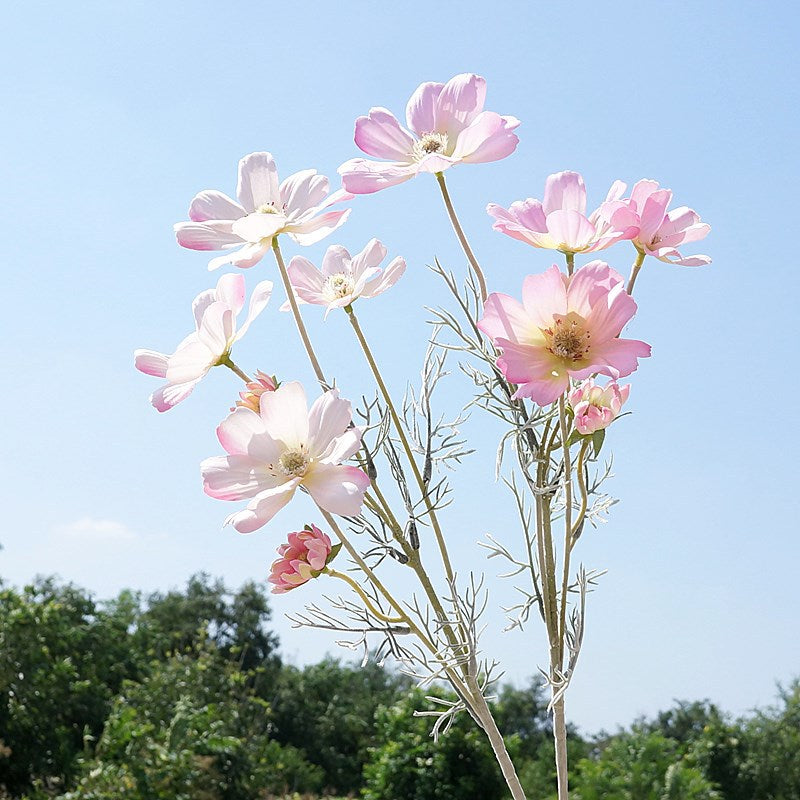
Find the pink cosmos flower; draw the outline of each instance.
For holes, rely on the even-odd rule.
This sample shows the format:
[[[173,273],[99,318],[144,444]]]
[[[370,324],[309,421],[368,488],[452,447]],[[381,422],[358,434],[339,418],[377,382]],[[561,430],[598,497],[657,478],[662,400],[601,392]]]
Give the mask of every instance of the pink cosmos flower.
[[[701,266],[711,263],[711,257],[703,255],[683,257],[677,248],[683,244],[703,239],[710,232],[710,225],[700,222],[700,217],[691,209],[685,206],[667,211],[673,193],[667,189],[661,189],[656,181],[644,179],[637,182],[632,188],[630,198],[624,201],[637,216],[637,225],[640,229],[633,242],[639,251],[667,263],[686,266]],[[620,199],[626,190],[626,183],[617,181],[608,196],[615,200]]]
[[[630,391],[630,385],[619,386],[616,381],[611,381],[604,387],[596,385],[593,379],[589,378],[576,387],[569,395],[569,403],[574,412],[574,426],[581,435],[589,435],[599,430],[607,428],[619,414],[622,406],[627,401]]]
[[[398,256],[383,270],[378,266],[386,255],[386,247],[374,237],[359,254],[352,256],[344,247],[337,245],[329,246],[323,258],[320,271],[309,260],[298,256],[292,258],[288,268],[289,278],[296,294],[301,302],[327,306],[326,317],[332,308],[344,308],[360,297],[372,298],[391,288],[404,273],[406,266],[405,260]]]
[[[248,316],[237,332],[236,318],[244,307],[245,283],[242,275],[226,274],[221,277],[215,289],[204,291],[195,298],[193,305],[196,329],[183,340],[172,355],[141,349],[135,351],[135,367],[146,374],[166,379],[167,383],[151,395],[150,402],[160,412],[166,411],[185,399],[211,368],[223,362],[229,355],[233,344],[244,336],[250,325],[268,303],[273,286],[271,280],[258,283],[251,296]]]
[[[411,179],[419,173],[438,173],[458,163],[481,163],[499,160],[511,154],[518,144],[518,138],[512,131],[521,123],[515,118],[483,110],[486,94],[486,80],[477,74],[458,74],[445,84],[428,82],[420,85],[409,100],[406,109],[407,129],[402,126],[391,112],[381,107],[372,108],[368,115],[357,118],[355,125],[355,144],[368,155],[389,160],[389,163],[358,158],[347,161],[339,169],[345,190],[357,194],[369,194]]]
[[[334,514],[355,515],[360,512],[364,494],[371,482],[361,469],[341,464],[359,449],[361,434],[357,428],[349,428],[351,417],[350,403],[339,398],[338,390],[329,390],[316,400],[309,411],[304,390],[298,382],[282,383],[275,391],[262,393],[259,413],[239,406],[218,426],[217,433],[220,442],[229,455],[205,459],[201,465],[205,493],[214,498],[233,501],[246,499],[250,501],[245,510],[230,515],[226,521],[241,533],[249,533],[261,527],[289,502],[299,486],[304,487],[319,507]]]
[[[578,269],[570,279],[553,266],[542,274],[528,276],[523,283],[522,303],[507,295],[492,292],[487,299],[479,326],[503,352],[496,364],[507,379],[518,386],[514,397],[529,397],[542,406],[552,403],[569,388],[570,378],[583,379],[597,373],[615,378],[627,376],[638,367],[638,358],[650,356],[650,346],[640,341],[617,338],[622,329],[636,312],[636,302],[625,292],[623,277],[602,261],[593,261]]]
[[[331,553],[332,545],[330,538],[315,525],[307,526],[303,531],[288,533],[288,543],[282,544],[277,551],[281,557],[272,563],[269,582],[273,584],[272,593],[285,593],[317,576],[324,568]]]
[[[586,191],[582,175],[567,171],[550,175],[546,181],[543,201],[530,199],[515,202],[507,209],[495,204],[488,204],[487,211],[495,220],[492,228],[536,247],[557,250],[563,253],[581,253],[602,250],[623,239],[632,239],[638,232],[637,218],[626,203],[610,196],[590,215],[586,217]]]
[[[312,245],[328,235],[347,220],[350,210],[326,211],[333,204],[353,198],[341,189],[328,196],[329,180],[312,169],[297,172],[279,184],[277,169],[271,154],[267,152],[255,152],[240,160],[237,191],[238,203],[218,190],[206,190],[196,195],[189,206],[190,221],[177,223],[174,227],[178,243],[184,247],[196,250],[228,250],[228,254],[212,259],[209,263],[210,270],[229,264],[246,269],[257,264],[272,245],[273,237],[285,232],[300,245]]]
[[[256,372],[255,379],[247,383],[245,391],[239,393],[240,398],[230,410],[234,411],[236,407],[246,407],[258,413],[260,408],[260,398],[263,393],[269,391],[274,391],[278,388],[278,383],[275,377],[266,374],[259,370]]]

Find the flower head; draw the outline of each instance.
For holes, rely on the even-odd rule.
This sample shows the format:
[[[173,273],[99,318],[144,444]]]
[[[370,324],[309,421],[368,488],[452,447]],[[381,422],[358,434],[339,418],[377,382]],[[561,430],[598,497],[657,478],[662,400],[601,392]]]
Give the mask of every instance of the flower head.
[[[408,101],[406,112],[407,130],[391,112],[381,107],[372,108],[367,116],[358,117],[355,124],[355,144],[368,155],[383,159],[388,159],[388,163],[357,158],[342,164],[339,169],[345,190],[357,194],[369,194],[410,179],[422,172],[437,173],[459,163],[479,163],[499,160],[511,154],[518,144],[518,137],[512,132],[520,123],[516,118],[483,110],[486,94],[486,80],[476,74],[459,74],[446,83],[422,83]]]
[[[683,256],[677,249],[680,245],[703,239],[710,231],[710,226],[702,222],[696,212],[685,206],[666,211],[672,199],[672,192],[667,189],[661,189],[656,181],[644,179],[637,182],[632,188],[630,198],[625,201],[630,209],[636,214],[639,231],[633,242],[640,251],[667,263],[686,266],[701,266],[711,263],[711,258],[706,255]],[[615,199],[621,198],[627,185],[620,181],[615,184],[611,192]]]
[[[245,305],[245,283],[242,275],[226,274],[221,277],[216,287],[199,294],[192,303],[196,329],[181,342],[174,353],[170,355],[143,349],[135,350],[135,367],[146,374],[166,379],[167,383],[151,395],[150,401],[156,409],[163,412],[185,399],[212,367],[225,362],[234,343],[243,337],[250,325],[265,307],[270,297],[273,286],[271,281],[260,282],[251,294],[248,316],[240,328],[236,329],[236,318]]]
[[[359,450],[361,434],[351,423],[351,403],[339,398],[338,390],[327,391],[316,400],[309,411],[304,390],[298,382],[281,383],[275,391],[262,393],[258,413],[246,407],[238,407],[218,426],[217,433],[220,443],[229,455],[209,458],[202,462],[201,469],[205,492],[213,498],[234,501],[245,499],[250,501],[245,510],[230,515],[226,521],[241,533],[249,533],[261,527],[289,502],[299,486],[304,487],[319,507],[334,514],[355,515],[360,512],[364,494],[371,481],[361,469],[341,464]]]
[[[518,385],[514,397],[529,397],[542,406],[552,403],[568,389],[570,378],[583,379],[597,373],[615,378],[627,376],[638,367],[638,358],[650,356],[650,346],[641,341],[618,338],[622,329],[636,312],[636,302],[625,292],[623,277],[602,261],[593,261],[580,268],[570,279],[553,266],[542,274],[528,276],[523,283],[523,303],[505,294],[491,293],[484,306],[484,314],[478,325],[503,352],[496,364],[508,380]]]
[[[616,381],[611,381],[604,387],[596,385],[593,379],[589,378],[576,387],[569,395],[569,403],[574,413],[574,424],[577,431],[583,435],[589,435],[608,427],[619,414],[622,406],[628,398],[630,391],[630,385],[619,386]]]
[[[586,191],[582,175],[568,171],[550,175],[546,181],[543,201],[531,199],[516,201],[507,209],[495,204],[488,204],[487,211],[495,220],[493,228],[511,237],[540,248],[559,250],[564,253],[584,253],[605,249],[619,240],[632,238],[638,231],[636,215],[628,208],[627,204],[609,196],[593,213],[586,217]]]
[[[378,266],[386,255],[386,247],[376,239],[372,239],[361,252],[353,257],[343,246],[333,245],[328,248],[323,258],[320,271],[307,259],[297,256],[292,259],[288,268],[289,277],[294,290],[301,302],[327,306],[326,317],[332,308],[346,308],[359,297],[372,298],[391,288],[404,273],[407,264],[398,256],[383,270]]]
[[[197,250],[228,250],[228,254],[214,258],[209,263],[210,271],[227,264],[247,269],[258,263],[270,247],[275,236],[285,232],[300,245],[312,245],[330,234],[346,220],[351,210],[326,211],[331,205],[349,199],[353,196],[341,190],[329,195],[329,180],[312,169],[297,172],[279,184],[277,169],[271,154],[267,152],[255,152],[240,160],[237,192],[238,202],[217,190],[206,190],[196,195],[189,207],[190,221],[177,223],[174,227],[178,243],[187,248]]]
[[[279,559],[273,562],[268,581],[273,584],[272,593],[284,593],[302,584],[315,577],[324,569],[332,551],[331,539],[315,525],[307,525],[303,531],[288,533],[288,542],[278,548]]]
[[[230,410],[234,411],[236,407],[246,407],[258,413],[260,406],[260,397],[265,392],[274,391],[278,388],[278,383],[275,377],[266,374],[259,370],[256,373],[255,379],[246,383],[246,390],[239,393],[240,398]]]

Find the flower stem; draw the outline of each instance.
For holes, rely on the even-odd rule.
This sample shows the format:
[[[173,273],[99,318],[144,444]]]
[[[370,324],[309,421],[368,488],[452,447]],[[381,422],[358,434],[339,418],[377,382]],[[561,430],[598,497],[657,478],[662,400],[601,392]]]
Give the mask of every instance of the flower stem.
[[[272,239],[272,247],[291,309],[297,328],[318,381],[324,391],[329,387],[315,353],[300,313],[293,289],[289,280],[288,273],[280,249],[277,235]]]
[[[438,544],[448,582],[452,584],[454,575],[444,539],[435,511],[406,434],[387,388],[360,326],[356,316],[351,306],[347,306],[345,310],[381,393],[387,406],[391,418],[413,472],[424,501]]]
[[[344,581],[355,591],[364,603],[369,612],[374,616],[382,621],[389,623],[401,623],[405,622],[405,617],[390,617],[385,615],[373,606],[372,602],[357,582],[345,574],[337,571],[329,567],[324,568],[324,573]]]
[[[252,382],[252,379],[237,366],[231,359],[229,355],[224,355],[217,364],[226,366],[230,369],[246,383]]]
[[[568,439],[569,435],[564,395],[561,395],[558,400],[559,422],[563,450],[565,506],[564,510],[565,538],[564,550],[559,631],[559,650],[560,658],[559,669],[563,664],[564,653],[563,649],[566,636],[566,615],[568,595],[568,586],[572,537],[572,467]]]
[[[435,173],[443,198],[451,223],[463,250],[478,279],[482,301],[485,301],[488,295],[486,283],[483,272],[471,248],[458,219],[447,188],[444,176],[442,172]]]
[[[572,252],[565,253],[568,276],[572,277],[574,270],[574,258],[575,254]]]
[[[626,290],[629,295],[632,295],[636,279],[643,263],[645,258],[645,253],[642,251],[637,251],[637,257],[632,267]]]

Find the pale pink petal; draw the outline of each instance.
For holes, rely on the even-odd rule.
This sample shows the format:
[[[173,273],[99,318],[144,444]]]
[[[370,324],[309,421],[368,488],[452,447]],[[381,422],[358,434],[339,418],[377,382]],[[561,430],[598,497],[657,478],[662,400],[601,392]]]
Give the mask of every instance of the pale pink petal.
[[[148,375],[162,378],[166,377],[166,373],[169,357],[165,354],[154,351],[143,349],[137,349],[134,353],[134,364],[136,369]]]
[[[334,389],[326,392],[314,401],[308,415],[308,425],[309,435],[308,440],[309,450],[312,456],[317,457],[326,451],[332,440],[344,433],[352,419],[352,412],[350,402],[339,397],[338,390]]]
[[[341,165],[337,171],[341,174],[344,189],[355,194],[370,194],[401,183],[414,177],[418,171],[417,164],[372,162],[360,158],[350,160]]]
[[[605,298],[596,302],[587,318],[587,328],[591,330],[593,339],[600,342],[618,336],[627,322],[636,314],[637,304],[625,290],[624,286],[621,282],[608,292]]]
[[[324,280],[319,270],[308,260],[300,256],[296,256],[291,259],[287,269],[290,282],[297,296],[303,301],[309,303],[325,305],[328,301],[323,295]]]
[[[324,464],[317,462],[310,474],[303,479],[303,484],[308,490],[312,498],[322,509],[334,514],[346,516],[354,516],[360,513],[365,492],[370,484],[370,480],[360,468],[343,465]]]
[[[316,207],[328,197],[329,187],[328,177],[319,174],[313,168],[295,173],[284,180],[280,187],[280,197],[286,214],[290,219],[295,220],[301,215]]]
[[[232,232],[233,220],[212,222],[183,222],[177,223],[173,226],[178,244],[189,249],[204,251],[220,250],[232,245],[242,244],[242,238]]]
[[[578,173],[570,171],[551,174],[546,180],[543,200],[542,204],[545,212],[548,216],[553,212],[559,210],[576,212],[581,215],[585,215],[586,207],[586,190],[582,176]]]
[[[233,223],[233,230],[240,238],[252,243],[258,243],[264,240],[269,240],[277,233],[287,226],[287,218],[281,213],[251,213]]]
[[[291,239],[302,246],[310,246],[322,240],[342,225],[350,215],[351,209],[339,211],[333,211],[318,215],[306,222],[287,224],[286,231]]]
[[[700,222],[700,218],[693,210],[685,206],[671,210],[658,231],[660,238],[660,246],[676,247],[681,244],[703,239],[710,231],[710,225]]]
[[[341,245],[332,245],[327,248],[322,260],[321,269],[321,275],[326,278],[339,273],[345,273],[349,272],[349,265],[351,261],[351,256],[348,250]]]
[[[362,250],[350,259],[350,271],[353,278],[357,281],[363,274],[368,269],[377,267],[386,256],[387,250],[385,246],[377,239],[373,237]]]
[[[526,276],[523,283],[522,298],[525,311],[532,325],[542,329],[551,327],[555,314],[566,315],[569,309],[565,281],[565,277],[554,264],[543,273]]]
[[[288,382],[282,384],[273,392],[266,392],[261,396],[260,407],[261,416],[270,435],[275,439],[282,441],[287,447],[292,448],[307,443],[309,436],[309,420],[306,396],[302,386],[299,382]]]
[[[261,205],[280,202],[280,198],[277,168],[271,154],[267,152],[257,152],[245,156],[239,163],[237,194],[240,203],[248,213],[255,211]]]
[[[592,364],[586,368],[572,373],[574,378],[579,379],[588,377],[595,372],[606,375],[614,379],[627,376],[638,368],[638,358],[650,357],[652,348],[644,342],[636,340],[619,339],[615,338],[593,347],[588,357]]]
[[[299,479],[293,479],[282,484],[259,493],[248,504],[246,509],[232,514],[226,519],[225,524],[231,524],[239,533],[251,533],[270,521],[291,499],[294,494],[299,483]]]
[[[235,316],[232,310],[223,302],[213,302],[204,312],[200,326],[197,332],[198,339],[208,350],[213,356],[220,357],[227,351],[235,330]],[[167,374],[171,372],[172,364]]]
[[[434,115],[434,131],[445,133],[455,138],[483,109],[486,95],[486,82],[484,78],[474,74],[464,73],[453,77],[443,86],[436,100]]]
[[[514,298],[500,293],[490,293],[484,304],[483,316],[478,323],[478,328],[494,341],[500,337],[514,342],[532,344],[541,335],[520,302]]]
[[[495,344],[502,350],[502,355],[497,359],[497,364],[507,379],[514,383],[520,384],[536,381],[549,379],[555,371],[559,377],[562,372],[566,375],[566,371],[562,367],[562,362],[550,353],[546,348],[536,345],[529,345],[522,343],[515,343],[500,337]]]
[[[418,87],[409,99],[406,109],[406,120],[408,128],[412,130],[420,137],[426,133],[434,132],[435,126],[435,116],[436,102],[444,86],[442,83],[425,82]]]
[[[266,426],[260,415],[249,408],[239,406],[221,422],[216,430],[218,439],[227,453],[231,455],[248,455],[256,457],[252,449],[252,440],[268,437]],[[265,456],[264,463],[273,462],[279,455],[277,444],[257,445],[257,454]]]
[[[204,493],[216,499],[234,501],[250,498],[267,488],[272,488],[275,484],[275,479],[268,475],[263,465],[258,463],[247,455],[231,455],[207,458],[200,464]]]
[[[212,352],[206,344],[194,337],[191,341],[185,340],[170,357],[166,375],[167,380],[173,384],[180,384],[198,380],[207,373],[219,354]]]
[[[579,252],[590,246],[596,235],[596,231],[594,227],[583,214],[573,210],[557,210],[547,214],[547,228],[551,238],[556,244],[556,249],[564,251]]]
[[[414,140],[410,133],[402,128],[395,116],[385,108],[371,108],[368,116],[363,116],[356,118],[354,139],[357,146],[368,155],[389,160],[408,161],[412,159]]]
[[[361,432],[358,428],[354,427],[347,430],[341,435],[332,440],[324,452],[319,456],[318,461],[325,464],[338,464],[350,458],[357,453],[361,446]]]
[[[406,261],[401,257],[396,257],[386,268],[381,274],[371,280],[368,280],[361,291],[361,296],[367,298],[372,298],[384,292],[393,286],[402,276],[406,269]]]
[[[568,301],[567,305],[569,311],[573,311],[585,318],[589,317],[594,306],[600,302],[605,302],[609,292],[613,287],[624,284],[624,278],[606,263],[599,260],[595,260],[578,269],[570,280],[567,292]],[[620,331],[616,331],[612,336],[617,335]]]
[[[244,277],[241,274],[233,273],[221,275],[215,290],[215,299],[224,303],[234,311],[234,315],[238,315],[244,306],[245,296],[246,294]]]
[[[483,163],[497,161],[513,153],[520,139],[512,132],[519,124],[519,120],[512,117],[502,117],[494,112],[486,111],[478,115],[474,121],[459,134],[452,157],[462,160],[465,163]]]
[[[706,255],[697,255],[684,258],[676,248],[660,248],[654,251],[650,251],[651,255],[664,262],[676,265],[687,266],[704,266],[711,263],[711,258]]]
[[[661,189],[654,192],[648,196],[639,212],[639,224],[640,230],[638,238],[643,243],[650,244],[665,218],[667,208],[672,198],[671,190]]]
[[[547,217],[541,202],[538,200],[529,198],[523,201],[516,201],[512,203],[508,210],[509,219],[530,230],[543,233],[547,231]]]
[[[197,194],[193,199],[189,208],[189,219],[196,222],[223,220],[234,220],[242,216],[246,213],[243,207],[223,193],[215,190],[206,190]]]
[[[606,202],[617,201],[621,200],[627,188],[627,184],[620,180],[615,180],[609,190],[605,199]]]
[[[183,383],[175,384],[167,384],[157,390],[151,395],[150,400],[151,404],[160,412],[165,412],[184,400],[189,396],[199,381],[200,378]]]
[[[268,303],[272,293],[273,285],[271,281],[266,280],[259,283],[255,286],[251,295],[248,311],[248,315],[236,334],[233,341],[238,341],[245,335],[251,324],[263,310]]]
[[[433,174],[441,172],[458,163],[457,159],[451,156],[442,155],[437,153],[432,153],[423,157],[416,165],[417,172],[425,172]]]
[[[659,190],[659,185],[656,181],[648,179],[642,179],[632,186],[630,202],[632,206],[637,213],[641,214],[647,199],[650,195]]]
[[[210,261],[208,267],[209,271],[228,265],[244,269],[249,268],[259,263],[269,248],[271,244],[253,243],[249,243],[227,255],[216,257]]]

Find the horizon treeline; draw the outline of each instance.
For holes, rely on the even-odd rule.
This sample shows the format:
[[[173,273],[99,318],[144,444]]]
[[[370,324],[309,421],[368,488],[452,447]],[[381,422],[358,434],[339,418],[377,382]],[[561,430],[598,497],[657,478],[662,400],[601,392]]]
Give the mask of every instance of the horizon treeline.
[[[19,590],[0,581],[0,798],[39,800],[252,800],[293,796],[360,797],[370,800],[501,800],[508,794],[488,742],[466,714],[459,716],[437,744],[430,737],[431,719],[413,712],[432,708],[428,696],[448,697],[442,688],[419,690],[401,673],[369,663],[364,668],[329,658],[302,668],[282,663],[277,638],[269,628],[271,611],[265,587],[250,582],[231,592],[221,580],[199,573],[182,590],[147,594],[124,590],[114,600],[96,601],[88,591],[53,578],[39,578]],[[577,800],[792,800],[800,799],[800,682],[779,691],[776,705],[736,719],[707,701],[682,702],[650,719],[640,719],[616,733],[582,737],[572,730],[570,752],[572,796]],[[536,677],[521,689],[505,683],[497,687],[497,719],[528,795],[537,800],[555,799],[552,735],[544,687]]]

